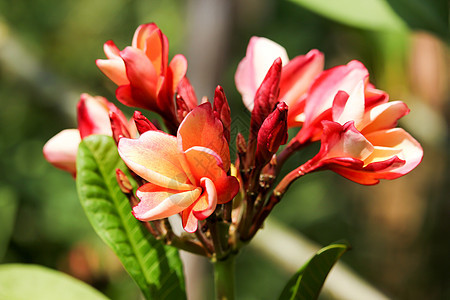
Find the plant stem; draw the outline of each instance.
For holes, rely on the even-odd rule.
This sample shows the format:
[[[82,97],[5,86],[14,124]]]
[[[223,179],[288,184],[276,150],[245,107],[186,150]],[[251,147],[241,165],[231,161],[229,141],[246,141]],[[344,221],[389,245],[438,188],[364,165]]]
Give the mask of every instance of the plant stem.
[[[235,291],[234,287],[235,283],[234,281],[235,271],[235,255],[230,255],[224,260],[218,260],[213,263],[214,271],[215,292],[217,300],[235,300]]]

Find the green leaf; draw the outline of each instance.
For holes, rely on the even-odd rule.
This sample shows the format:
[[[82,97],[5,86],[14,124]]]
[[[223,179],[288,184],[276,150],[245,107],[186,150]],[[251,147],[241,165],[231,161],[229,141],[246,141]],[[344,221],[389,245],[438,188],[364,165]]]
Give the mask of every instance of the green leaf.
[[[127,168],[119,156],[116,145],[111,137],[98,135],[86,137],[80,145],[77,158],[77,189],[81,203],[92,225],[97,233],[113,250],[119,258],[127,271],[135,281],[147,299],[181,299],[186,298],[184,288],[184,281],[182,265],[177,249],[163,244],[155,239],[134,217],[131,212],[131,208],[127,198],[121,191],[116,180],[115,169],[120,168],[128,175]],[[137,184],[127,175],[135,187]]]
[[[449,36],[448,20],[449,16],[448,5],[448,0],[362,0],[290,0],[293,2],[322,16],[349,26],[365,29],[389,31],[400,31],[407,28],[427,30],[436,34],[448,42]]]
[[[83,282],[61,272],[40,266],[36,265],[13,264],[0,265],[0,299],[19,300],[25,300],[29,299],[38,300],[77,300],[81,299],[98,300],[106,300],[108,298],[90,286]]]
[[[291,1],[308,9],[318,14],[338,22],[354,27],[376,30],[400,30],[406,28],[404,21],[397,15],[386,0],[301,0],[291,0]]]
[[[297,272],[288,282],[281,294],[279,298],[281,300],[290,299],[288,300],[301,299],[317,299],[328,274],[334,265],[345,252],[350,248],[348,244],[337,242],[321,249],[304,265]]]

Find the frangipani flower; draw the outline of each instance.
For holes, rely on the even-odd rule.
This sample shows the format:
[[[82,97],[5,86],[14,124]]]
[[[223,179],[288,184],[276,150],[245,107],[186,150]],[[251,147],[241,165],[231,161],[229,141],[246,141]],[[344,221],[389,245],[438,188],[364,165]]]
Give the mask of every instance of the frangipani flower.
[[[315,157],[301,167],[303,172],[309,172],[320,169],[329,169],[355,182],[368,185],[378,183],[380,179],[395,179],[409,172],[419,164],[423,155],[423,151],[420,145],[414,138],[401,128],[394,128],[400,118],[410,111],[402,101],[385,102],[365,110],[364,80],[361,80],[350,95],[340,90],[334,99],[331,113],[332,121],[322,121],[323,131],[321,138],[321,149]]]
[[[112,136],[113,134],[111,127],[110,117],[110,113],[114,113],[118,120],[126,126],[131,136],[134,136],[136,132],[135,125],[128,123],[122,112],[113,104],[108,101],[103,97],[97,96],[93,97],[85,93],[81,95],[77,108],[78,129],[67,129],[62,131],[49,140],[44,146],[43,153],[46,160],[56,167],[69,172],[74,176],[76,175],[76,157],[79,144],[84,137],[95,134],[102,134]]]
[[[277,58],[281,58],[282,62],[282,72],[279,86],[280,90],[278,99],[286,103],[290,111],[295,110],[299,115],[303,109],[303,97],[315,77],[323,70],[324,62],[324,57],[322,53],[317,50],[312,50],[305,55],[301,55],[296,57],[290,61],[285,49],[276,43],[268,39],[260,37],[252,37],[247,48],[246,55],[239,64],[235,76],[236,87],[241,94],[245,105],[250,111],[253,110],[255,94],[263,81],[269,69]]]
[[[301,143],[319,140],[322,132],[322,126],[321,122],[324,120],[331,120],[331,113],[335,97],[338,91],[343,91],[349,94],[353,92],[362,80],[364,83],[364,95],[365,103],[363,103],[365,110],[374,106],[388,101],[388,96],[385,92],[375,89],[369,82],[369,73],[363,64],[358,61],[352,61],[345,65],[339,66],[323,71],[313,82],[306,96],[304,113],[298,114],[294,111],[290,111],[291,120],[296,121],[287,124],[291,126],[303,123],[302,128],[296,138]]]
[[[169,119],[175,117],[174,99],[174,95],[178,85],[185,76],[187,68],[187,62],[184,56],[179,54],[174,56],[169,64],[168,57],[169,48],[168,39],[154,23],[140,25],[136,30],[131,45],[120,51],[113,41],[109,41],[104,44],[104,49],[107,59],[98,59],[96,63],[100,70],[117,85],[116,96],[119,101],[128,106],[137,107],[157,112]]]
[[[149,221],[166,218],[181,213],[183,227],[188,232],[196,232],[198,220],[203,220],[213,213],[217,204],[222,204],[231,200],[237,193],[239,189],[239,184],[236,177],[226,175],[230,168],[230,155],[227,141],[224,136],[222,122],[215,116],[209,103],[205,103],[193,109],[185,118],[178,129],[176,137],[160,131],[151,130],[143,133],[138,139],[121,138],[118,147],[120,155],[129,168],[149,182],[138,188],[137,196],[141,201],[133,209],[133,213],[136,218],[143,221]]]

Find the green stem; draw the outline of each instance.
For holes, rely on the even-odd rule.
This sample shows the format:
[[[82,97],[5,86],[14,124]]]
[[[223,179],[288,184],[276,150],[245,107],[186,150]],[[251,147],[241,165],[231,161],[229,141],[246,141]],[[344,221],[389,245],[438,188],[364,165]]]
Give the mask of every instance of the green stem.
[[[214,271],[215,291],[217,300],[235,300],[235,291],[234,287],[235,283],[234,281],[235,271],[235,255],[230,255],[224,260],[219,260],[213,263]]]

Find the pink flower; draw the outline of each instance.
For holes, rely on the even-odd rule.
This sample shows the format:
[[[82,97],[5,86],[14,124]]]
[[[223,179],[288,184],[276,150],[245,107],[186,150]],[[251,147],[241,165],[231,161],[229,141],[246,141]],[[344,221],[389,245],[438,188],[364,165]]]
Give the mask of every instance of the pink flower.
[[[237,89],[242,95],[244,104],[249,110],[253,110],[255,96],[269,69],[277,58],[281,58],[282,62],[282,71],[279,86],[280,90],[278,100],[286,103],[289,107],[289,112],[294,111],[298,114],[303,113],[304,101],[304,96],[315,77],[323,70],[324,60],[323,54],[317,50],[312,50],[305,55],[301,55],[296,57],[290,61],[285,49],[276,43],[268,39],[259,37],[252,37],[247,48],[246,55],[239,64],[235,76],[235,81]],[[294,120],[288,122],[293,124]],[[288,118],[291,118],[289,113]]]
[[[402,101],[382,102],[366,110],[367,102],[364,91],[364,80],[361,80],[352,91],[350,95],[344,91],[340,91],[336,94],[331,111],[331,120],[322,121],[323,131],[321,138],[321,148],[318,155],[299,168],[305,173],[321,169],[329,169],[355,182],[368,185],[378,183],[380,179],[394,179],[404,175],[416,167],[422,159],[423,151],[419,143],[403,129],[395,127],[398,120],[410,111]]]
[[[188,232],[193,232],[197,230],[197,221],[205,219],[212,214],[217,205],[230,201],[237,193],[239,189],[239,184],[236,177],[226,175],[230,168],[230,157],[228,143],[224,136],[222,123],[215,115],[209,103],[205,103],[190,111],[179,127],[176,137],[160,131],[151,130],[143,133],[138,139],[121,138],[118,146],[120,155],[129,168],[149,182],[138,188],[137,196],[141,201],[133,209],[133,213],[136,218],[143,221],[149,221],[166,218],[181,213],[183,227]]]
[[[166,117],[166,119],[175,118],[174,95],[178,85],[185,76],[187,68],[187,61],[183,55],[175,55],[169,64],[168,59],[169,46],[167,38],[154,23],[139,26],[134,35],[132,42],[132,47],[128,46],[121,52],[111,40],[104,44],[104,49],[107,59],[98,59],[96,63],[100,70],[115,83],[119,86],[116,91],[116,96],[119,101],[126,105],[146,109],[157,112]]]
[[[109,102],[103,97],[98,96],[94,97],[87,94],[82,94],[79,101],[77,109],[78,125],[78,129],[68,129],[62,131],[52,138],[44,145],[43,151],[45,159],[56,167],[69,172],[74,176],[76,175],[76,157],[79,144],[84,137],[95,134],[102,134],[112,136],[113,134],[111,127],[110,117],[110,113],[114,113],[118,120],[127,126],[130,135],[136,135],[136,130],[133,124],[129,124],[122,112],[113,104]]]
[[[352,61],[345,65],[338,66],[324,71],[314,80],[305,98],[304,106],[304,112],[298,114],[295,110],[290,112],[290,120],[294,119],[296,122],[288,124],[291,126],[298,122],[303,122],[303,126],[296,138],[300,143],[319,140],[322,132],[322,126],[321,122],[324,120],[331,120],[331,113],[335,97],[339,90],[351,94],[362,80],[364,83],[364,91],[365,103],[362,104],[365,110],[369,109],[374,106],[388,101],[388,96],[385,92],[375,89],[369,82],[369,73],[362,63],[358,61]]]

